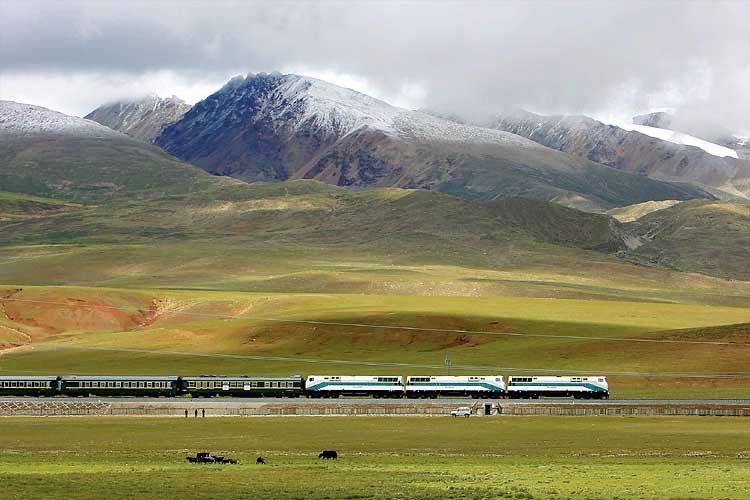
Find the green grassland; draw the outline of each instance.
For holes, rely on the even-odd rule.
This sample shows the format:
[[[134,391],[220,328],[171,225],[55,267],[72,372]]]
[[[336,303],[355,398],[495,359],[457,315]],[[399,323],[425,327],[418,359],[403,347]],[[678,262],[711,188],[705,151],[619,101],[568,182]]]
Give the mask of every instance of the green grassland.
[[[750,475],[747,424],[741,419],[718,418],[522,417],[459,419],[444,418],[320,417],[221,419],[111,418],[2,418],[0,473],[4,498],[207,498],[541,498],[745,498],[750,487]],[[239,466],[198,465],[186,463],[185,456],[203,449],[240,459]],[[321,449],[337,449],[339,461],[321,461],[316,458]],[[260,454],[268,460],[264,467],[253,463]]]
[[[0,357],[0,372],[63,374],[108,373],[229,373],[233,374],[350,373],[394,372],[398,374],[443,372],[442,365],[446,353],[452,358],[455,373],[498,372],[505,375],[519,369],[588,371],[608,374],[611,379],[613,397],[750,397],[749,380],[731,380],[624,376],[622,372],[675,373],[747,373],[750,308],[652,302],[511,297],[461,297],[359,294],[264,293],[175,290],[134,290],[69,287],[19,287],[0,290],[9,300],[1,301],[0,339],[21,346],[7,351]],[[735,342],[741,345],[717,345],[629,342],[607,338]],[[398,328],[402,326],[466,331],[425,331]],[[293,321],[311,321],[342,324],[297,323]],[[382,366],[378,363],[400,363],[404,366]]]

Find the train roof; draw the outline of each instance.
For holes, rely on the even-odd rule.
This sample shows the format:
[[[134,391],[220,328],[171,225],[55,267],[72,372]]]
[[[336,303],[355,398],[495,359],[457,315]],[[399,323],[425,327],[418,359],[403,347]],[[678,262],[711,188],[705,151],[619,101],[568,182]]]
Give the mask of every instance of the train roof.
[[[203,381],[232,380],[233,381],[301,381],[302,379],[301,375],[296,375],[284,377],[272,376],[268,377],[258,376],[237,376],[205,375],[199,376],[182,376],[182,380]]]
[[[52,381],[57,380],[58,376],[34,376],[20,375],[16,376],[10,375],[12,376],[0,376],[0,381],[13,381],[17,380],[32,381]]]
[[[100,380],[109,381],[177,381],[179,377],[175,376],[107,376],[85,375],[81,376],[75,375],[63,376],[60,378],[64,381],[69,380],[94,381],[102,381]]]
[[[312,374],[307,377],[328,377],[351,378],[366,378],[389,377],[402,377],[402,375],[386,374],[376,374],[354,375],[344,375],[316,374]]]
[[[593,375],[589,374],[585,375],[544,375],[526,374],[521,375],[512,375],[508,378],[530,377],[535,378],[551,378],[549,379],[556,378],[607,378],[603,375]]]

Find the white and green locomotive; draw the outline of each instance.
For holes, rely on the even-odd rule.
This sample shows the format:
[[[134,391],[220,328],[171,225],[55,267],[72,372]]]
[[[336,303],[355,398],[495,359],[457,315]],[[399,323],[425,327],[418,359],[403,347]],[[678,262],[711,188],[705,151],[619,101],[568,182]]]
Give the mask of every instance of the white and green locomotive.
[[[578,399],[609,399],[609,387],[605,376],[508,376],[507,392],[508,398],[528,398],[551,397],[572,397]]]
[[[408,398],[436,398],[440,396],[453,397],[496,398],[504,398],[506,386],[501,375],[487,376],[408,376],[405,388],[405,393]]]
[[[309,375],[306,380],[305,392],[308,397],[338,397],[342,395],[353,395],[389,398],[401,398],[404,394],[404,387],[401,376],[385,375],[371,376]]]

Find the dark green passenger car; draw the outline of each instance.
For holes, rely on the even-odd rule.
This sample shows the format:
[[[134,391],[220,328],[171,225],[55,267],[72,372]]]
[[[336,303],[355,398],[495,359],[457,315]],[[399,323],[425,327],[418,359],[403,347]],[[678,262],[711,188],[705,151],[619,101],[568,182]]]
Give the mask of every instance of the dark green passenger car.
[[[62,393],[71,396],[86,396],[90,395],[107,396],[176,396],[179,392],[179,377],[175,376],[65,376],[60,379]]]
[[[52,396],[59,393],[59,377],[55,376],[18,376],[0,376],[0,395],[11,396]]]
[[[224,396],[247,397],[300,397],[303,392],[303,378],[298,375],[287,377],[258,377],[236,376],[186,376],[181,378],[181,391],[196,397]]]

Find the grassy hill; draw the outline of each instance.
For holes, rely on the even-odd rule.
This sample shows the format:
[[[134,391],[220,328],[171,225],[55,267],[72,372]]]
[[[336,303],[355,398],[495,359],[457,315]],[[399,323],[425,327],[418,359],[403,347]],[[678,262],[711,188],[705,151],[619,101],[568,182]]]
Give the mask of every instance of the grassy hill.
[[[0,266],[0,283],[106,286],[137,288],[163,287],[286,292],[352,292],[433,295],[483,295],[504,294],[563,297],[639,298],[719,302],[739,300],[744,286],[706,277],[673,273],[627,264],[613,255],[592,250],[622,249],[621,228],[608,217],[580,212],[549,203],[522,199],[503,199],[487,204],[467,201],[437,193],[394,189],[353,192],[312,181],[249,185],[233,184],[194,195],[176,195],[153,199],[115,199],[105,202],[66,206],[65,210],[0,223],[0,243],[9,260]]]
[[[3,136],[0,142],[0,191],[19,193],[56,198],[72,201],[100,201],[115,197],[136,196],[143,198],[206,190],[212,184],[206,176],[196,169],[174,159],[156,147],[119,134],[97,137],[58,135],[21,136]]]
[[[638,236],[644,244],[629,254],[634,261],[680,270],[689,270],[732,279],[750,280],[750,214],[750,204],[745,203],[690,201],[648,214],[628,225],[629,230]]]
[[[622,223],[632,222],[650,213],[670,207],[681,202],[678,200],[665,200],[661,201],[651,201],[627,206],[614,208],[607,211],[606,213]]]

